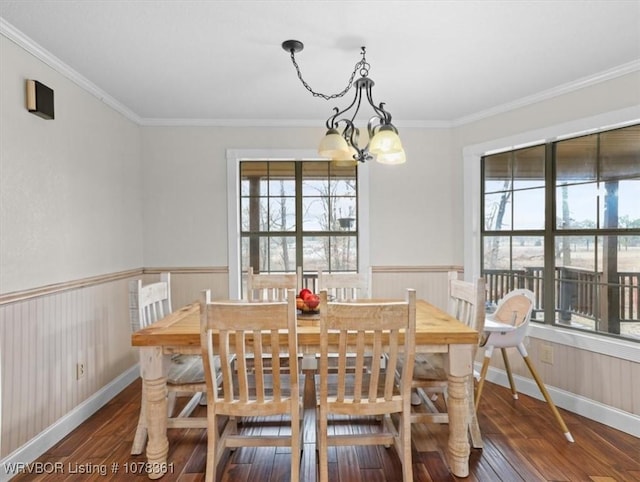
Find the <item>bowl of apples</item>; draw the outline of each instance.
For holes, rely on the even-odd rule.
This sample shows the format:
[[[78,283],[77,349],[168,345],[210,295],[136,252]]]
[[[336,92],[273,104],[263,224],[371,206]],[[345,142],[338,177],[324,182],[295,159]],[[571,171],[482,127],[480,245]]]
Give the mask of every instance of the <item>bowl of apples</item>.
[[[317,313],[320,300],[318,295],[314,294],[311,290],[305,288],[301,290],[296,298],[296,303],[297,309],[304,313]]]

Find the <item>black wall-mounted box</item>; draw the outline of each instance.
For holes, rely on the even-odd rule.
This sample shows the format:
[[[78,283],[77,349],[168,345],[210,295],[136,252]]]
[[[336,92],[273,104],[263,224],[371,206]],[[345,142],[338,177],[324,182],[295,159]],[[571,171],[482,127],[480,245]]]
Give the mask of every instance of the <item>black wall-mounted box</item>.
[[[27,109],[32,113],[46,119],[54,119],[54,92],[52,89],[37,81],[28,79],[26,87]]]

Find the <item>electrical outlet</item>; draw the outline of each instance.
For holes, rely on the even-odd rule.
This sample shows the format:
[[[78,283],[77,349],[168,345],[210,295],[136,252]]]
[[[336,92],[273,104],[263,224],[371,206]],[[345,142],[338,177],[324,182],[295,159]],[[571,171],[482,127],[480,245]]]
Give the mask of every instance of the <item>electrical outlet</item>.
[[[77,380],[79,380],[84,377],[85,371],[85,364],[81,362],[78,362],[76,368],[76,376]]]
[[[542,363],[546,363],[552,365],[553,363],[553,346],[549,344],[541,344],[539,350],[539,354],[540,360]]]

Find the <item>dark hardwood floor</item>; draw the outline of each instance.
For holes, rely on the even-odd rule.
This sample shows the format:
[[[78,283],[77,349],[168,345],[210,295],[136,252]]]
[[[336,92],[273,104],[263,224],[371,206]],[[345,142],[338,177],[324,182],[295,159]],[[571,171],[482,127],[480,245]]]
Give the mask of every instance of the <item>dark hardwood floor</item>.
[[[508,390],[487,382],[479,412],[479,420],[484,442],[484,449],[472,449],[470,459],[470,476],[463,480],[450,475],[443,457],[448,433],[448,425],[413,425],[413,473],[415,482],[461,480],[490,482],[539,481],[586,481],[603,482],[640,481],[640,439],[563,410],[562,414],[576,441],[573,445],[566,441],[545,403],[523,395],[515,402]],[[83,424],[41,457],[37,462],[50,463],[41,467],[61,467],[60,473],[38,475],[22,474],[15,477],[14,481],[147,480],[146,475],[130,473],[147,459],[143,456],[133,456],[129,454],[137,420],[140,400],[140,380],[129,386]],[[394,449],[362,447],[332,448],[330,455],[331,481],[350,482],[401,481],[401,468]],[[242,448],[228,455],[218,480],[233,482],[277,482],[289,480],[289,450],[285,448]],[[170,441],[169,460],[171,470],[160,480],[167,481],[204,481],[206,445],[206,432],[200,429],[173,429],[168,432]],[[301,472],[303,482],[315,482],[317,478],[313,410],[305,412],[305,440]],[[308,406],[313,393],[308,383],[305,397]],[[196,413],[206,415],[206,407],[198,407]]]

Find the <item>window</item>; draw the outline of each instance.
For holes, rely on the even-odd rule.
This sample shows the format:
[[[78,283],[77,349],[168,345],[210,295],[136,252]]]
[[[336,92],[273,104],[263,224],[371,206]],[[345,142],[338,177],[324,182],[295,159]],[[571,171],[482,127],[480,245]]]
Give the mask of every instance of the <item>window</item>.
[[[508,291],[515,288],[529,288],[537,295],[533,320],[640,341],[640,124],[628,127],[484,156],[481,164],[482,192],[482,271],[487,280],[489,303],[496,302]]]
[[[358,270],[358,195],[357,166],[340,166],[328,161],[252,161],[240,161],[239,173],[240,183],[240,217],[241,269],[244,274],[251,265],[256,273],[296,272],[297,267],[302,267],[303,272],[316,272],[320,269],[329,272]]]

